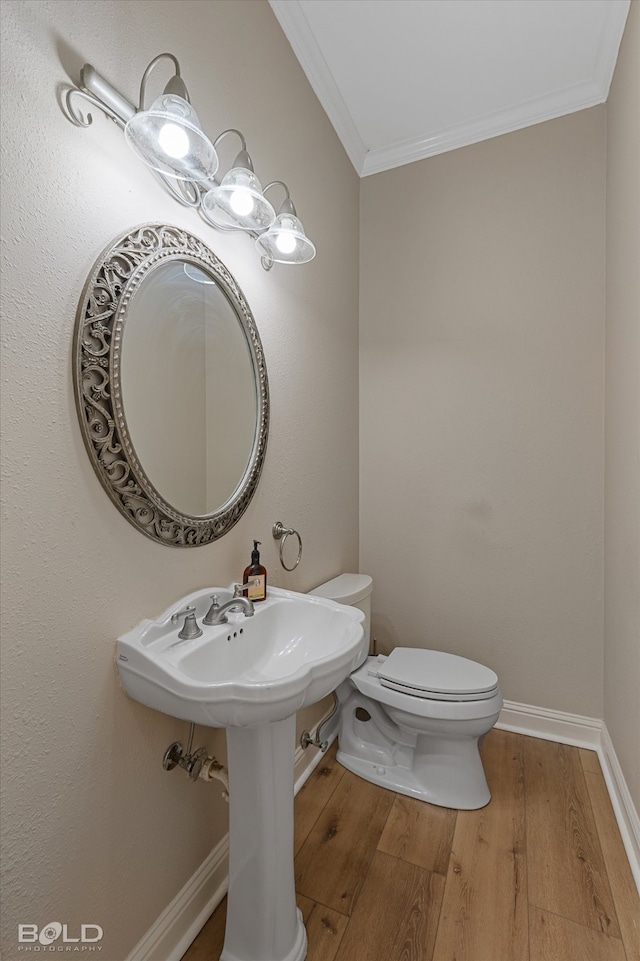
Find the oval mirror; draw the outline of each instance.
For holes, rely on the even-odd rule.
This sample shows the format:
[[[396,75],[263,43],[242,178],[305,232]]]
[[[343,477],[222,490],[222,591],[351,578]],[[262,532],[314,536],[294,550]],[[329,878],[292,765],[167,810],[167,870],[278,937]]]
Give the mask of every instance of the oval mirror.
[[[268,431],[268,382],[262,347],[250,308],[235,280],[221,261],[196,237],[176,227],[148,223],[117,239],[98,260],[85,287],[78,312],[74,342],[74,382],[77,408],[85,444],[94,467],[109,496],[131,523],[152,539],[174,546],[200,546],[223,535],[241,517],[256,489],[265,454]]]

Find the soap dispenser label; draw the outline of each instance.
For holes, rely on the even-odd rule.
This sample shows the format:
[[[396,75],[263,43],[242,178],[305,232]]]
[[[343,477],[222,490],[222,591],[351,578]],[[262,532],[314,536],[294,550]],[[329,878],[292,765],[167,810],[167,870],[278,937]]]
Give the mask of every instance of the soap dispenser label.
[[[250,585],[248,589],[247,595],[250,600],[264,600],[266,595],[265,580],[266,580],[265,575],[260,575],[251,575],[250,581]]]

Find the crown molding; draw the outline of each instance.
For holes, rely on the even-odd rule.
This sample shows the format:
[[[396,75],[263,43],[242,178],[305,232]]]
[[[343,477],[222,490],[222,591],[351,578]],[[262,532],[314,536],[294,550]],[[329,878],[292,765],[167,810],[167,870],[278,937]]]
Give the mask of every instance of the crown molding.
[[[299,0],[269,0],[270,5],[314,91],[331,122],[347,154],[357,173],[361,176],[367,150],[359,134],[338,87],[316,41]]]
[[[603,103],[607,98],[631,0],[613,0],[607,5],[604,28],[598,50],[592,78],[588,81],[483,117],[474,118],[467,122],[425,137],[368,150],[362,140],[312,32],[300,0],[268,0],[291,46],[359,176],[364,177],[514,131]]]
[[[359,172],[362,177],[380,172],[499,136],[603,103],[606,97],[596,82],[588,82],[538,99],[519,104],[512,108],[475,119],[447,129],[429,138],[412,140],[369,151]]]
[[[609,3],[606,9],[606,17],[597,56],[594,72],[594,80],[601,90],[603,97],[602,103],[607,100],[627,19],[631,4],[631,0],[617,0],[617,2]]]

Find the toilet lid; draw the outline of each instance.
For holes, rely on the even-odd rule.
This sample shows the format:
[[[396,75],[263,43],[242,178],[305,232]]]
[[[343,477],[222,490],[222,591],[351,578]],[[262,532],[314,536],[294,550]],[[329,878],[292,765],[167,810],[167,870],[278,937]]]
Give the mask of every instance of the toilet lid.
[[[445,700],[479,700],[491,697],[498,687],[498,678],[495,672],[483,665],[463,657],[437,651],[399,647],[395,649],[376,669],[381,684],[414,696]]]

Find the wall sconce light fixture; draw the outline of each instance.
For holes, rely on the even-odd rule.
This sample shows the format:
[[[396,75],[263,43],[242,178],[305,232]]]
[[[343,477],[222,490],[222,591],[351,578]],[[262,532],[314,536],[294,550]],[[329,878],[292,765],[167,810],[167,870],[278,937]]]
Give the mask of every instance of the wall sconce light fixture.
[[[121,128],[131,149],[152,171],[173,197],[184,206],[196,208],[205,222],[216,229],[247,232],[254,240],[264,268],[269,270],[274,262],[297,264],[307,263],[315,257],[316,248],[306,235],[284,182],[274,181],[262,187],[255,173],[244,137],[239,130],[226,129],[212,142],[203,131],[181,75],[178,61],[173,54],[163,53],[152,60],[143,74],[137,108],[125,98],[88,63],[81,70],[81,86],[69,88],[65,96],[66,113],[77,126],[88,127],[92,122],[91,114],[81,114],[75,100],[83,100],[98,108]],[[150,72],[164,58],[173,62],[174,72],[161,95],[145,110],[146,88]],[[222,140],[231,135],[238,138],[241,149],[231,167],[219,180],[216,176],[219,168],[218,147]],[[283,189],[285,197],[277,213],[265,194],[276,186]]]

